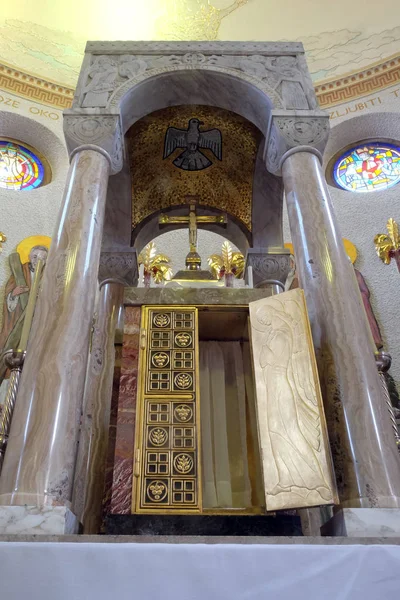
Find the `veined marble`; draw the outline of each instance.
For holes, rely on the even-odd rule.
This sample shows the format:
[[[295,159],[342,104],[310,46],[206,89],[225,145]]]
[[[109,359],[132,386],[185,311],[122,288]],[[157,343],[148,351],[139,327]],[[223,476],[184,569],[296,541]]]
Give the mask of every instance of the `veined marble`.
[[[117,323],[123,296],[123,284],[115,281],[110,281],[101,287],[99,301],[97,307],[97,320],[94,327],[92,346],[86,379],[84,405],[77,463],[74,485],[74,494],[73,505],[84,527],[85,533],[100,533],[102,518],[102,505],[105,483],[105,476],[109,437],[111,405],[115,358],[114,342]]]
[[[26,505],[24,506],[0,506],[0,534],[19,534],[27,535],[31,534],[40,535],[53,535],[74,534],[78,533],[79,522],[75,515],[66,507],[58,506],[51,507],[49,506],[39,507]]]
[[[344,508],[336,513],[321,529],[322,536],[343,536],[360,538],[381,537],[387,538],[390,537],[398,538],[400,535],[400,509],[374,508]]]
[[[125,312],[124,335],[122,353],[121,373],[119,390],[117,420],[113,477],[111,493],[110,510],[111,514],[130,514],[132,503],[132,493],[133,471],[134,464],[137,387],[139,352],[139,340],[141,311],[140,307],[126,307]]]
[[[9,440],[0,481],[0,505],[55,505],[70,506],[78,441],[78,436],[99,264],[107,185],[110,165],[103,150],[92,148],[78,151],[72,159],[56,231],[53,237],[27,349],[27,353],[11,427]]]
[[[157,304],[182,305],[188,304],[195,305],[243,305],[272,295],[272,288],[258,289],[242,288],[168,288],[161,286],[158,288],[125,288],[124,304],[130,306],[135,306]]]
[[[282,167],[290,225],[300,283],[305,292],[324,399],[328,429],[341,505],[347,507],[400,508],[400,463],[389,414],[386,406],[370,340],[369,327],[359,291],[343,246],[341,234],[337,225],[325,179],[317,156],[304,146],[301,152],[287,154]]]

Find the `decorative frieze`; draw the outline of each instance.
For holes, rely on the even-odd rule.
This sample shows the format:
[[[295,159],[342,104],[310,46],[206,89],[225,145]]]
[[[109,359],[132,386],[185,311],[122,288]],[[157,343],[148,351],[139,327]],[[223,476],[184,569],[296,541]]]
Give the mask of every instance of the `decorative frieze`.
[[[117,102],[123,94],[143,80],[159,74],[177,70],[213,70],[233,75],[250,82],[267,94],[275,108],[303,110],[315,109],[317,105],[312,84],[304,58],[304,51],[301,44],[293,43],[169,42],[123,42],[109,43],[97,42],[88,44],[86,50],[86,64],[81,75],[74,102],[74,108],[115,108]]]

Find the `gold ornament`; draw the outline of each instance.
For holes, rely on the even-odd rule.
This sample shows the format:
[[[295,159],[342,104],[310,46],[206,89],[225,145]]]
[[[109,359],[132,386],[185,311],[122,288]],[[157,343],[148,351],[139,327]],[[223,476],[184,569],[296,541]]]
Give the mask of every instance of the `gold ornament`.
[[[188,373],[180,373],[175,376],[174,381],[177,388],[182,389],[187,389],[192,385],[193,381],[193,380],[192,376]]]
[[[154,367],[160,368],[165,367],[169,362],[169,357],[167,353],[163,352],[159,352],[155,354],[154,354],[152,358],[152,363]]]
[[[208,264],[211,268],[212,273],[217,279],[221,279],[225,275],[233,274],[237,278],[241,278],[244,272],[245,262],[244,256],[239,252],[233,252],[232,248],[229,242],[225,241],[222,245],[221,255],[213,254],[208,259]]]
[[[150,431],[149,438],[151,442],[154,446],[161,446],[166,443],[166,442],[168,438],[168,433],[166,429],[162,428],[157,428]]]
[[[143,264],[144,266],[144,276],[152,276],[155,282],[159,284],[165,281],[169,281],[172,277],[172,270],[170,266],[170,259],[168,256],[161,254],[157,254],[156,246],[154,242],[150,242],[142,251],[139,255],[138,260],[139,266]]]
[[[164,328],[169,326],[171,321],[170,318],[167,314],[159,313],[154,317],[153,324],[157,327]]]
[[[192,342],[192,337],[189,333],[185,332],[181,332],[175,335],[175,342],[178,347],[182,347],[184,348],[189,346]]]
[[[389,218],[386,226],[387,228],[388,234],[379,234],[375,235],[374,240],[375,247],[378,257],[386,264],[390,264],[392,258],[394,258],[400,272],[400,262],[399,258],[400,244],[400,238],[398,225],[393,218]]]
[[[193,412],[190,406],[183,404],[175,408],[174,412],[176,416],[177,419],[182,422],[186,422],[193,417]]]
[[[0,254],[2,251],[2,244],[6,242],[7,240],[7,238],[4,233],[0,232]]]
[[[153,481],[148,485],[147,490],[148,495],[151,501],[155,502],[162,501],[166,497],[167,493],[167,488],[165,484],[161,481]]]
[[[174,466],[176,470],[177,471],[182,474],[186,474],[190,472],[192,470],[193,466],[193,460],[191,456],[187,454],[178,454],[174,459]]]

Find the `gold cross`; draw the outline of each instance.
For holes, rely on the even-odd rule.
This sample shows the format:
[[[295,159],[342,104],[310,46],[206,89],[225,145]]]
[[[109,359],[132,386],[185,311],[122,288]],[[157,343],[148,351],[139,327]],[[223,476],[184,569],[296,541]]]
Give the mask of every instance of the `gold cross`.
[[[189,203],[189,216],[179,216],[171,217],[163,213],[159,218],[159,224],[177,224],[188,223],[189,227],[189,237],[190,253],[197,253],[197,223],[217,223],[223,225],[227,223],[227,218],[226,214],[218,215],[196,215],[196,207],[195,203],[199,200],[199,196],[186,196],[185,199],[187,203]]]

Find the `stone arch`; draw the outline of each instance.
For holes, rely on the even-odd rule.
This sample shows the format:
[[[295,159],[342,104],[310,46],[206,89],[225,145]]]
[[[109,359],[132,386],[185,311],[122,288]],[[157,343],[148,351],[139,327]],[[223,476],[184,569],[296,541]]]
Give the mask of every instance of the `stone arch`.
[[[267,83],[237,70],[207,65],[194,68],[171,66],[161,69],[152,69],[124,83],[110,97],[106,110],[112,114],[120,114],[124,133],[138,120],[150,113],[168,106],[180,104],[200,104],[220,107],[239,114],[257,126],[265,137],[267,132],[270,113],[273,108],[282,108],[281,99]]]
[[[158,217],[163,212],[171,216],[188,215],[188,206],[174,207],[168,210],[157,210],[141,222],[132,232],[131,246],[136,248],[138,254],[144,247],[144,246],[161,234],[180,229],[187,229],[187,224],[180,225],[176,224],[165,225],[161,230],[158,224]],[[237,219],[228,213],[228,223],[226,227],[222,227],[217,224],[201,224],[198,229],[203,229],[220,235],[232,243],[244,254],[251,243],[251,232]],[[198,205],[196,208],[199,215],[203,214],[220,215],[223,211],[203,205]]]
[[[117,89],[110,98],[107,109],[114,114],[119,113],[121,117],[122,129],[124,133],[136,122],[145,116],[169,106],[188,104],[195,104],[220,107],[240,115],[255,125],[265,138],[267,133],[271,112],[274,108],[282,108],[281,98],[267,83],[238,70],[206,65],[199,65],[191,68],[171,65],[161,69],[152,69],[126,82]],[[234,238],[239,237],[240,243],[230,240],[241,249],[247,249],[245,238],[248,245],[262,247],[283,245],[282,222],[283,191],[281,180],[268,172],[263,159],[263,152],[259,152],[256,165],[253,198],[253,228],[256,233],[253,240],[251,234],[242,239],[240,235],[232,234]],[[131,241],[145,239],[147,244],[157,233],[147,234],[148,226],[144,225],[143,233],[134,235]]]

